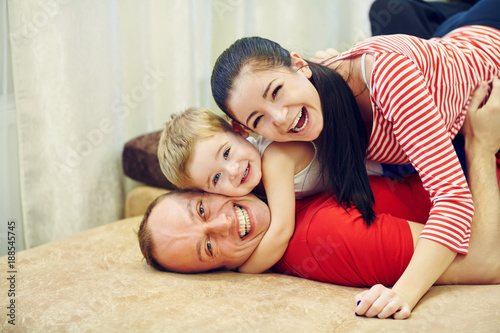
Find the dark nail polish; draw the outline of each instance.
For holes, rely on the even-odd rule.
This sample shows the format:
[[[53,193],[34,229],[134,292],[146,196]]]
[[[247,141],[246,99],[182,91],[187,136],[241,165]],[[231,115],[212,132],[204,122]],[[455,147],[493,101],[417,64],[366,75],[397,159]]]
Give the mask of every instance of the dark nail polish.
[[[359,306],[359,305],[361,301],[362,300],[358,300],[357,302],[357,306]]]

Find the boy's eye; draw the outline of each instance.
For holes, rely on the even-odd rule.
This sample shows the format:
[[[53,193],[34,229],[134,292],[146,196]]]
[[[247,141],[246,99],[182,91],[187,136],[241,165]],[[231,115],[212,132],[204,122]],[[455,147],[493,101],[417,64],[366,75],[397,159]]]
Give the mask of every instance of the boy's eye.
[[[228,156],[231,148],[229,148],[225,150],[223,155],[225,160],[226,159],[227,159]]]
[[[220,178],[220,173],[216,174],[213,180],[214,187],[215,186],[216,186]]]
[[[207,243],[207,249],[211,256],[213,255],[211,242],[208,240]]]
[[[278,93],[282,86],[283,85],[278,85],[274,90],[272,94],[273,100],[277,98],[276,97]]]
[[[256,118],[253,124],[253,126],[255,129],[260,121],[260,119],[264,116],[260,116]]]

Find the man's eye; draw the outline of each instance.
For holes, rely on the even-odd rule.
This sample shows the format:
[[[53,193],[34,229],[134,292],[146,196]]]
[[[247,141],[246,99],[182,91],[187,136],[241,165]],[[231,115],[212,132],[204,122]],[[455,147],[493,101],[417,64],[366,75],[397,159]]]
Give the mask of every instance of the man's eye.
[[[225,160],[226,159],[227,159],[228,156],[231,149],[232,148],[229,148],[225,150],[223,155]]]
[[[215,186],[216,186],[220,178],[220,173],[216,174],[213,180],[214,187]]]
[[[204,217],[205,213],[203,206],[203,205],[200,201],[199,209],[199,213],[201,217]]]
[[[253,126],[255,129],[260,121],[260,119],[264,116],[260,116],[256,118],[253,124]]]
[[[277,98],[276,97],[278,93],[282,86],[280,85],[278,85],[274,90],[272,94],[273,100]]]
[[[207,241],[207,250],[209,251],[210,255],[213,255],[211,242],[209,241]]]

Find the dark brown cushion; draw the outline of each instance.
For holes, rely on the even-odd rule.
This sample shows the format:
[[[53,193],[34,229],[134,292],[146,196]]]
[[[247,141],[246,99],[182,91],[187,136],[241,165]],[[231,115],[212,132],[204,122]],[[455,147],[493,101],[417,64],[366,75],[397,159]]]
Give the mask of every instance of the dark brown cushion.
[[[159,139],[162,131],[159,131],[143,135],[133,139],[126,143],[123,151],[122,160],[123,170],[125,175],[135,180],[151,186],[168,189],[170,190],[175,189],[175,186],[170,183],[163,174],[161,170],[157,156],[157,151]]]

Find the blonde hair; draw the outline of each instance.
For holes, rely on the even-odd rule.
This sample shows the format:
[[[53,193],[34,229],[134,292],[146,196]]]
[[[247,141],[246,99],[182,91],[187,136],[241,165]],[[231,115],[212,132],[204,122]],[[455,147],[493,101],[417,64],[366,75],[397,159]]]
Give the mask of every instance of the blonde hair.
[[[232,128],[226,120],[209,110],[201,107],[191,107],[183,112],[171,115],[171,120],[167,122],[161,135],[158,147],[158,159],[162,172],[171,183],[180,189],[189,188],[191,180],[187,173],[187,169],[194,151],[195,144],[200,140],[207,139],[211,137],[218,132],[223,132],[232,131]]]

